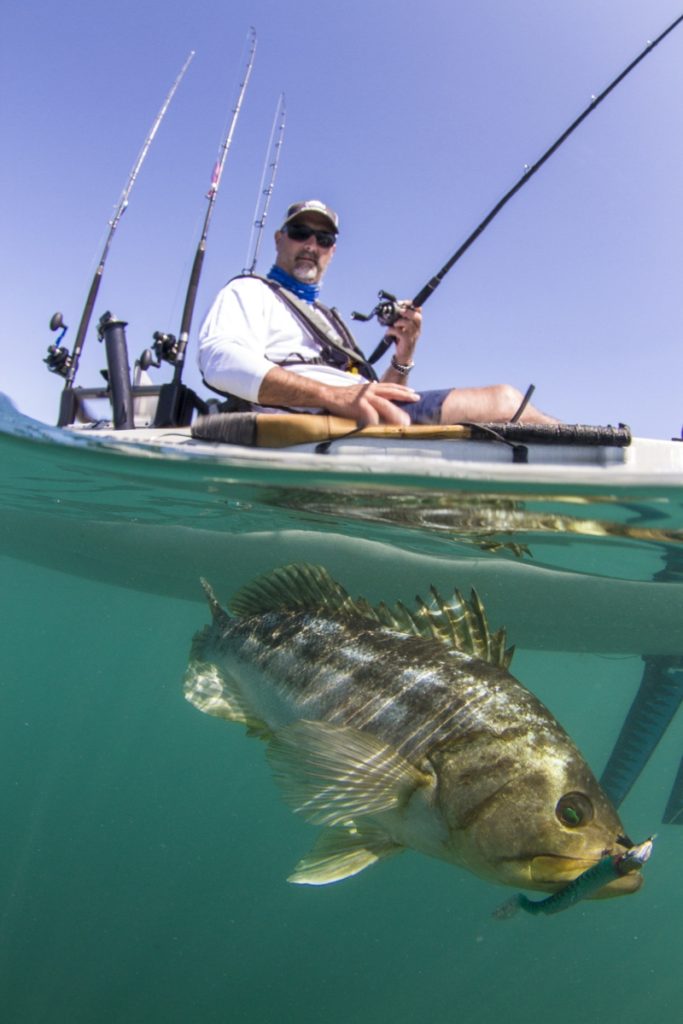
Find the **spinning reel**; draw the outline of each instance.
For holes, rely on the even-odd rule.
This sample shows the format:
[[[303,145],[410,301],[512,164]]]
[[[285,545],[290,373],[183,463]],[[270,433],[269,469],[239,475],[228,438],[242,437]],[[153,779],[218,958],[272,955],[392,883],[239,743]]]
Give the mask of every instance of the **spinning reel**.
[[[56,312],[52,317],[49,324],[50,330],[55,331],[62,330],[55,344],[48,346],[48,354],[43,361],[46,363],[49,371],[58,374],[65,378],[68,376],[73,360],[72,354],[66,347],[60,344],[68,328],[63,321],[63,317],[61,312]]]
[[[401,308],[398,299],[393,295],[381,289],[378,293],[379,303],[367,314],[363,314],[356,311],[351,313],[352,319],[364,322],[369,321],[375,317],[384,327],[391,327],[402,314]]]
[[[151,349],[145,349],[140,356],[139,363],[141,369],[146,371],[151,366],[158,368],[161,366],[162,360],[171,364],[175,364],[177,360],[179,352],[179,344],[175,335],[157,331],[153,333],[154,344]]]

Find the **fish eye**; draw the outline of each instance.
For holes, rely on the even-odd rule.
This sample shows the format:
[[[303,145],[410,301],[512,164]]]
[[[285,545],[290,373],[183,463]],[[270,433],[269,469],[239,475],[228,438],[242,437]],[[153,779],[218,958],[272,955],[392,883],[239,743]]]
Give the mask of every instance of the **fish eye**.
[[[589,798],[582,793],[574,792],[562,796],[556,806],[555,813],[558,820],[568,828],[575,828],[589,823],[593,818],[593,806]]]

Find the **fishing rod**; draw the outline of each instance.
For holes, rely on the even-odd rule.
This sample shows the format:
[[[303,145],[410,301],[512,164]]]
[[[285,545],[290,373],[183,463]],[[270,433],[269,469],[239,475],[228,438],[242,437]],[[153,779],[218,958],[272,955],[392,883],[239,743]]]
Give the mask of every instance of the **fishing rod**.
[[[109,229],[101,256],[90,287],[77,332],[72,353],[59,344],[67,329],[61,313],[55,313],[50,322],[51,331],[62,330],[57,345],[49,346],[46,361],[48,369],[65,377],[65,383],[60,402],[58,426],[64,426],[73,422],[75,415],[74,383],[85,338],[89,325],[111,244],[118,225],[127,207],[132,189],[154,138],[178,87],[196,52],[191,50],[165,99],[146,138],[129,176],[109,225]]]
[[[257,263],[263,233],[273,192],[280,156],[280,152],[284,139],[286,119],[285,96],[281,94],[277,104],[270,135],[254,215],[254,220],[248,246],[246,265],[242,273],[253,274]],[[265,185],[265,178],[270,168],[271,174],[267,185]]]
[[[226,160],[232,141],[253,66],[256,47],[256,32],[252,26],[248,34],[249,53],[244,74],[239,87],[238,95],[226,133],[221,143],[210,186],[206,196],[208,203],[201,235],[195,255],[187,290],[177,342],[172,335],[155,334],[155,340],[163,353],[163,357],[174,364],[174,374],[171,383],[161,385],[154,427],[175,426],[186,417],[181,412],[183,394],[182,375],[189,336],[204,258],[209,228]]]
[[[590,103],[534,164],[527,168],[518,181],[496,204],[437,273],[424,286],[412,300],[412,306],[420,308],[433,293],[447,274],[503,208],[582,123],[646,56],[683,21],[683,15],[679,15],[654,41],[649,41],[645,49],[598,95],[592,97]],[[402,313],[395,295],[382,290],[378,294],[379,302],[369,314],[352,313],[352,319],[368,321],[375,317],[383,326],[390,327]],[[386,335],[379,343],[367,361],[373,364],[387,351],[395,339],[392,335]]]

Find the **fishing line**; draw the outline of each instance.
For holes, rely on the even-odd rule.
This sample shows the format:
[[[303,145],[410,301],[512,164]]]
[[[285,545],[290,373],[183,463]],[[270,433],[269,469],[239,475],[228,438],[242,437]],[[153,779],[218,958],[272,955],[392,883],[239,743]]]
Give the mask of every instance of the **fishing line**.
[[[239,88],[238,95],[221,142],[206,198],[208,202],[200,238],[195,254],[185,299],[180,329],[177,340],[171,335],[163,335],[166,347],[161,356],[174,364],[174,372],[172,382],[161,385],[154,427],[165,427],[177,425],[180,421],[180,409],[183,399],[182,376],[186,352],[204,259],[209,228],[224,169],[253,67],[257,41],[255,29],[251,26],[248,36],[249,55]]]
[[[512,198],[536,173],[582,123],[645,57],[649,55],[683,20],[683,14],[675,19],[661,34],[647,44],[644,50],[621,71],[599,95],[591,97],[591,102],[582,112],[561,134],[534,164],[530,166],[508,192],[500,199],[442,267],[423,287],[412,300],[412,307],[421,307],[436,289],[446,275]],[[381,290],[378,294],[380,301],[369,314],[351,313],[353,319],[367,321],[376,317],[383,326],[390,327],[401,316],[401,309],[395,295]],[[368,360],[373,365],[389,348],[396,338],[388,333],[379,343]]]
[[[74,383],[85,338],[90,322],[110,248],[118,225],[127,208],[131,192],[151,145],[176,91],[196,52],[191,50],[169,91],[159,112],[156,117],[131,170],[109,225],[104,246],[90,288],[82,314],[72,352],[70,353],[58,344],[50,346],[45,361],[49,370],[65,377],[65,385],[61,396],[58,426],[65,426],[74,421],[76,410]],[[60,341],[66,330],[61,313],[55,313],[49,323],[52,330],[62,330]]]
[[[285,97],[283,92],[279,98],[276,108],[266,153],[254,214],[254,218],[248,246],[245,266],[242,274],[253,274],[258,260],[259,251],[273,193],[279,162],[281,148],[283,143],[286,123],[286,116]],[[266,178],[269,168],[271,173],[267,185]]]

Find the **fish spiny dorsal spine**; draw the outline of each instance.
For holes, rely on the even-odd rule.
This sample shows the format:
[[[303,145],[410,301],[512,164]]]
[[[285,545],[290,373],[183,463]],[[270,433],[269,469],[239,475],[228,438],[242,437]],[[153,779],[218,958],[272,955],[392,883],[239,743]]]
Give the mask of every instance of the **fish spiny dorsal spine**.
[[[231,620],[229,615],[219,602],[210,584],[205,578],[201,577],[200,581],[207,598],[213,619],[216,625],[221,625],[226,624]]]
[[[364,620],[369,628],[382,627],[401,633],[436,641],[450,648],[502,667],[509,666],[513,649],[505,650],[505,631],[490,632],[484,607],[477,593],[473,589],[469,602],[457,588],[448,603],[434,587],[430,588],[432,599],[429,605],[418,595],[415,610],[411,610],[400,600],[391,606],[382,601],[374,607],[363,597],[354,598],[321,566],[301,563],[280,567],[258,578],[238,592],[230,602],[230,612],[241,617],[258,616],[272,612],[301,612],[326,615],[337,620]],[[209,586],[204,584],[215,620],[229,622],[229,617],[216,600]]]
[[[450,602],[446,602],[435,587],[431,587],[432,602],[428,604],[418,596],[416,600],[418,609],[415,617],[419,634],[425,637],[432,637],[461,652],[467,653],[500,667],[507,667],[511,660],[514,649],[505,650],[506,634],[503,628],[491,634],[483,604],[476,591],[472,590],[470,601],[466,600],[461,592],[456,589]]]

